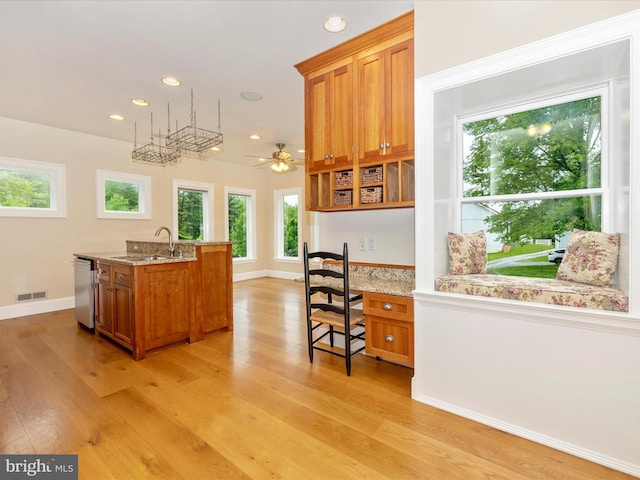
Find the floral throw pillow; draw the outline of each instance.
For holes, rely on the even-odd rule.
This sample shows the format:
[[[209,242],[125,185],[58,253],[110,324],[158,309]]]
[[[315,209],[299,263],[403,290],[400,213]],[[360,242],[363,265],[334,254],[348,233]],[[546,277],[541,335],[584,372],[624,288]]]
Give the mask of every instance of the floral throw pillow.
[[[452,275],[471,274],[479,274],[486,273],[487,257],[487,249],[484,231],[479,231],[471,234],[448,233],[448,243],[450,259],[450,271]]]
[[[620,233],[612,234],[574,229],[569,239],[564,258],[557,271],[556,279],[571,281],[596,286],[610,286],[617,267],[620,243]]]

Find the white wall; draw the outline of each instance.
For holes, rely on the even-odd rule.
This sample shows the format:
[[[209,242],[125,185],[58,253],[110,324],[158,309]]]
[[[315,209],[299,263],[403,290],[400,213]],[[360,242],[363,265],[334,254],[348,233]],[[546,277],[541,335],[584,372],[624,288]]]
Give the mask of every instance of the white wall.
[[[350,261],[406,265],[415,265],[414,240],[414,208],[404,208],[402,209],[337,212],[318,213],[319,243],[321,248],[330,251],[341,252],[343,242],[348,243]],[[375,240],[375,250],[360,250],[360,242],[363,238]]]
[[[214,183],[214,240],[224,240],[224,185],[253,189],[257,191],[257,261],[233,266],[235,275],[259,276],[272,272],[301,271],[301,265],[276,263],[273,259],[273,189],[303,184],[303,171],[280,176],[273,175],[268,169],[259,169],[217,161],[212,157],[207,160],[185,158],[176,165],[165,167],[136,163],[131,160],[132,144],[0,117],[0,156],[64,164],[66,168],[67,218],[0,218],[0,247],[3,257],[0,273],[0,319],[27,313],[73,307],[73,253],[92,252],[125,251],[125,240],[157,240],[153,235],[160,225],[171,226],[172,204],[171,191],[173,178]],[[95,169],[103,169],[152,176],[152,218],[148,220],[96,219]],[[47,290],[49,301],[36,306],[34,302],[15,304],[15,294]],[[303,233],[309,230],[303,223]],[[306,214],[302,221],[309,221]]]
[[[445,295],[433,291],[434,240],[430,237],[436,221],[434,204],[417,192],[416,207],[416,243],[425,249],[416,249],[416,276],[423,279],[415,295],[416,360],[412,394],[415,399],[640,477],[640,415],[637,408],[640,403],[640,319],[632,315],[595,312],[503,301],[460,295]],[[416,1],[416,76],[420,77],[460,65],[640,7],[640,2],[593,1],[515,2],[487,1]],[[430,146],[417,140],[416,182],[434,182],[433,178],[424,178],[423,151]],[[417,125],[417,137],[428,135],[421,120]],[[416,113],[428,109],[416,104]]]

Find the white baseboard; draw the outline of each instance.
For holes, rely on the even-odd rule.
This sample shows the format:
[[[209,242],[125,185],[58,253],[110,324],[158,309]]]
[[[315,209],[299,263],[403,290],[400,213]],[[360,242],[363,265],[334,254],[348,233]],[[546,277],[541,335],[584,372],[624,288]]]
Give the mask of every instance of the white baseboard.
[[[570,454],[633,476],[640,477],[640,466],[581,447],[568,442],[562,441],[555,438],[496,419],[476,412],[423,395],[419,395],[413,399],[437,408],[454,414],[492,427],[497,429],[535,442]]]
[[[61,298],[30,302],[13,305],[3,306],[0,307],[0,320],[4,320],[14,318],[44,313],[61,310],[73,308],[75,307],[75,297],[64,297],[66,298]]]
[[[296,273],[286,272],[271,270],[262,270],[258,271],[254,271],[245,273],[235,274],[233,276],[233,282],[247,280],[264,277],[280,278],[283,279],[294,280],[303,278],[303,273]]]

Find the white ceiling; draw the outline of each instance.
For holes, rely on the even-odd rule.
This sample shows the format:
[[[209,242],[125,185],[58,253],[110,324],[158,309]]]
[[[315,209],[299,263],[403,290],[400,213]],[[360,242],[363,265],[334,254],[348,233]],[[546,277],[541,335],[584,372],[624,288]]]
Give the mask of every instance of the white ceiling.
[[[221,104],[221,129],[224,135],[224,150],[210,157],[249,166],[259,162],[244,155],[269,156],[277,142],[284,142],[291,154],[304,147],[303,79],[294,65],[413,9],[414,2],[402,0],[302,1],[227,0],[191,1],[79,1],[5,1],[0,1],[0,116],[121,140],[134,144],[134,121],[137,125],[137,145],[150,143],[150,112],[153,112],[154,132],[167,130],[167,103],[171,110],[171,131],[190,123],[190,89],[194,90],[194,104],[198,127],[215,131],[218,127],[218,98]],[[347,30],[340,33],[326,33],[321,24],[328,15],[342,15],[348,20]],[[170,88],[159,82],[162,76],[174,76],[182,81],[182,87]],[[260,102],[250,102],[239,97],[242,91],[258,92],[264,96]],[[148,108],[131,104],[131,98],[142,98],[152,102]],[[123,114],[127,120],[119,122],[107,118],[110,113]],[[248,137],[257,132],[262,138],[256,141]]]

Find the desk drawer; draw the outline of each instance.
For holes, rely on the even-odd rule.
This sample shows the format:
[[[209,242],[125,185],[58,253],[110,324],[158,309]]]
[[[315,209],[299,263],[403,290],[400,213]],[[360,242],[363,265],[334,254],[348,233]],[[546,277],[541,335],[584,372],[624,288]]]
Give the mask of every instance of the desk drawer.
[[[413,322],[413,298],[391,295],[365,292],[363,298],[363,306],[364,314],[410,322]]]
[[[398,362],[413,367],[414,363],[414,326],[412,322],[401,321],[374,316],[369,314],[365,316],[365,326],[366,330],[365,341],[365,349],[366,353],[391,361]]]

